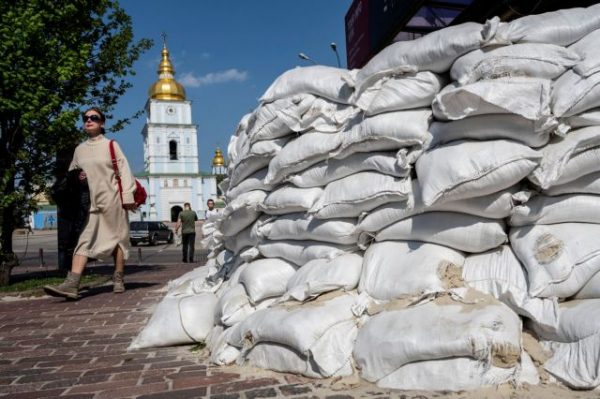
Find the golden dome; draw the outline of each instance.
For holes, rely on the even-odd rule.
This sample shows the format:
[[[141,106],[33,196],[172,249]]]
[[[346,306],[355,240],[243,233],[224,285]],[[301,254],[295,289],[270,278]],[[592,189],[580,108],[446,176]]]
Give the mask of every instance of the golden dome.
[[[213,167],[225,166],[225,160],[222,154],[222,152],[218,147],[215,152],[215,156],[213,157],[212,164]]]
[[[162,59],[158,67],[159,80],[150,87],[149,92],[150,99],[167,100],[185,100],[185,91],[182,85],[177,82],[174,78],[175,72],[169,58],[169,53],[165,43],[164,42],[162,52]]]

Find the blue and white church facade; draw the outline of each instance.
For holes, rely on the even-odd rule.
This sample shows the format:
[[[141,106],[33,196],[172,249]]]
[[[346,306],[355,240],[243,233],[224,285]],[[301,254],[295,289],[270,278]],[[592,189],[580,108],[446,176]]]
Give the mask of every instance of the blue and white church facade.
[[[203,219],[207,199],[217,199],[217,176],[212,173],[202,173],[199,169],[198,144],[198,129],[192,118],[192,102],[186,99],[184,87],[174,79],[175,72],[170,61],[168,50],[165,43],[162,50],[162,59],[158,68],[159,79],[149,89],[149,98],[146,104],[146,122],[142,131],[144,146],[144,173],[135,176],[149,193],[146,204],[141,206],[138,212],[130,215],[130,220],[142,220],[175,221],[184,204],[189,202],[198,215],[199,219]]]

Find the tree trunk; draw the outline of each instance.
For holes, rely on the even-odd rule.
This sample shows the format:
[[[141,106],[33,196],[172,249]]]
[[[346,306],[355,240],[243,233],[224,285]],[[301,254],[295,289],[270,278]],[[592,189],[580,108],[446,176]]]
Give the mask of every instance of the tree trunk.
[[[1,225],[0,248],[0,286],[4,286],[10,284],[10,277],[12,268],[18,265],[18,260],[13,251],[12,240],[12,236],[15,228],[14,219],[15,205],[13,204],[5,208],[1,209]]]

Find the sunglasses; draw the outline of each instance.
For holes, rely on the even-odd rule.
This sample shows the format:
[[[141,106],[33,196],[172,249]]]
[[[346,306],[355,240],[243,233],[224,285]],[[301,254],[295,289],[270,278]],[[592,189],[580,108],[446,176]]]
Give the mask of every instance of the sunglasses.
[[[84,115],[83,114],[82,119],[84,123],[88,121],[89,120],[97,123],[102,121],[101,117],[98,115],[93,114],[94,115]]]

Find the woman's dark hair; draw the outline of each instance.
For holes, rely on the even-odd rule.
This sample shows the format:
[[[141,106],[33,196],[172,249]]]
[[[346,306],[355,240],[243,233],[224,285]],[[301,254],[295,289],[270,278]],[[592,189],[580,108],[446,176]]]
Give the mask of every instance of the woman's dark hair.
[[[91,107],[87,109],[82,113],[82,116],[85,116],[89,111],[93,111],[97,113],[100,117],[102,122],[106,122],[106,118],[103,112],[97,107]],[[101,129],[101,133],[104,134],[105,134],[105,129],[103,126]]]

